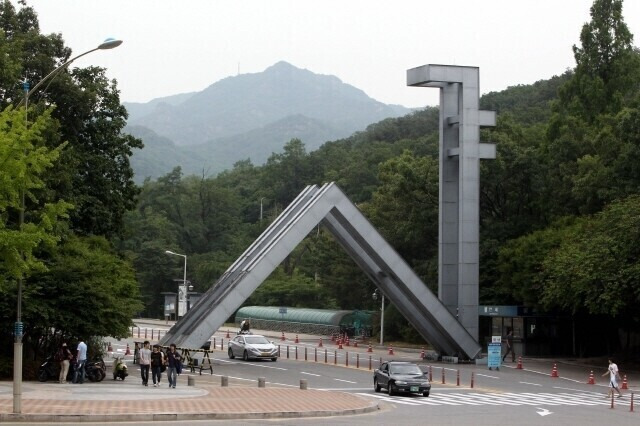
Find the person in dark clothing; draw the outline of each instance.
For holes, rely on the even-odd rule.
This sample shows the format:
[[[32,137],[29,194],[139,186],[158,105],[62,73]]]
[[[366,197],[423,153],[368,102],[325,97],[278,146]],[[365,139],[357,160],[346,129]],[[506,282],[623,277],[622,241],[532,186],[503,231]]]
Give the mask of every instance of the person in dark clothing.
[[[509,353],[511,353],[512,361],[513,362],[515,362],[515,356],[516,358],[515,352],[513,346],[513,331],[509,330],[507,335],[506,338],[506,342],[507,350],[502,359],[504,363],[505,359]]]
[[[175,344],[171,344],[166,354],[168,366],[167,367],[167,374],[169,383],[169,387],[176,388],[177,380],[177,371],[180,365],[181,361],[181,355],[177,352]]]
[[[164,363],[164,354],[160,350],[158,345],[154,345],[151,355],[151,365],[153,385],[155,387],[159,386],[161,378],[162,371],[162,367]]]

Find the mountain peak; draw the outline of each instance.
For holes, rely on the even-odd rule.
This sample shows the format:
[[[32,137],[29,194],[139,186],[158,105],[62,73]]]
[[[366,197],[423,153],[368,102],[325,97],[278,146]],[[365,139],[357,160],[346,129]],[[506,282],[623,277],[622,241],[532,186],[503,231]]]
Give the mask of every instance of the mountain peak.
[[[300,69],[296,67],[295,66],[285,61],[282,60],[265,69],[265,72],[271,70],[289,70],[293,69],[298,70]]]

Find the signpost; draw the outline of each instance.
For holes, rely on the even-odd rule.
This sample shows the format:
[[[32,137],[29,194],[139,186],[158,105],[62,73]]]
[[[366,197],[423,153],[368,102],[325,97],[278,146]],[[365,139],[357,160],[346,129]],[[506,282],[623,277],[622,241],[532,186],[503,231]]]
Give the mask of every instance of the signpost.
[[[492,336],[492,342],[488,344],[488,358],[487,362],[489,370],[493,370],[491,369],[494,368],[499,371],[501,362],[501,350],[502,346],[501,341],[501,336]]]

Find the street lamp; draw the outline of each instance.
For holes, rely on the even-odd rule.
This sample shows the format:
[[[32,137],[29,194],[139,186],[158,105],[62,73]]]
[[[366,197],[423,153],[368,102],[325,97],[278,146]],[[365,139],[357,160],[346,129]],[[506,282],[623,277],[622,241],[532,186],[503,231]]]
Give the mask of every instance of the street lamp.
[[[17,281],[18,288],[17,295],[17,313],[14,328],[15,341],[14,346],[13,392],[13,413],[17,414],[21,414],[22,378],[22,373],[23,345],[22,341],[23,325],[21,320],[22,300],[22,279],[20,276]],[[62,70],[67,68],[71,63],[81,57],[98,50],[105,50],[114,48],[122,44],[122,40],[117,40],[109,38],[95,48],[87,51],[70,59],[56,68],[39,81],[30,91],[29,84],[26,80],[23,83],[24,98],[18,103],[17,108],[24,104],[25,110],[25,126],[28,126],[28,116],[27,112],[29,97],[44,83],[56,75]],[[20,205],[18,229],[21,230],[24,223],[25,201],[25,190],[23,186],[20,191]]]
[[[384,313],[385,297],[381,290],[380,292],[381,296],[381,312],[380,333],[380,345],[383,345],[384,322]],[[372,295],[373,300],[376,301],[378,297],[378,289],[376,289]]]
[[[187,291],[187,281],[186,277],[187,271],[187,256],[185,255],[166,250],[164,254],[179,256],[184,257],[184,271],[183,282],[181,286],[179,286],[178,297],[178,304],[176,310],[176,320],[182,316],[186,313]]]
[[[260,202],[260,222],[262,221],[263,217],[263,201],[265,198],[266,197],[261,197]]]

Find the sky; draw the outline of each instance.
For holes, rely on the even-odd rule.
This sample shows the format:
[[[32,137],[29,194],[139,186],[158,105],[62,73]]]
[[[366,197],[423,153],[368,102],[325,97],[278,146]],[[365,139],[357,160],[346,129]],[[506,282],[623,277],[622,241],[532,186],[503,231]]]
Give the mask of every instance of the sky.
[[[117,80],[122,102],[146,102],[155,98],[201,90],[222,79],[239,74],[260,72],[281,60],[318,74],[334,75],[381,102],[409,107],[421,107],[438,104],[438,89],[406,87],[406,70],[428,64],[480,66],[480,91],[485,93],[549,78],[575,66],[572,46],[578,43],[583,24],[589,21],[590,0],[257,0],[26,0],[38,13],[42,33],[61,33],[67,45],[77,54],[92,49],[109,37],[123,40],[123,44],[114,50],[97,51],[78,60],[76,66],[98,65],[107,68],[107,76]],[[625,0],[623,12],[625,21],[633,34],[640,39],[640,0]]]

